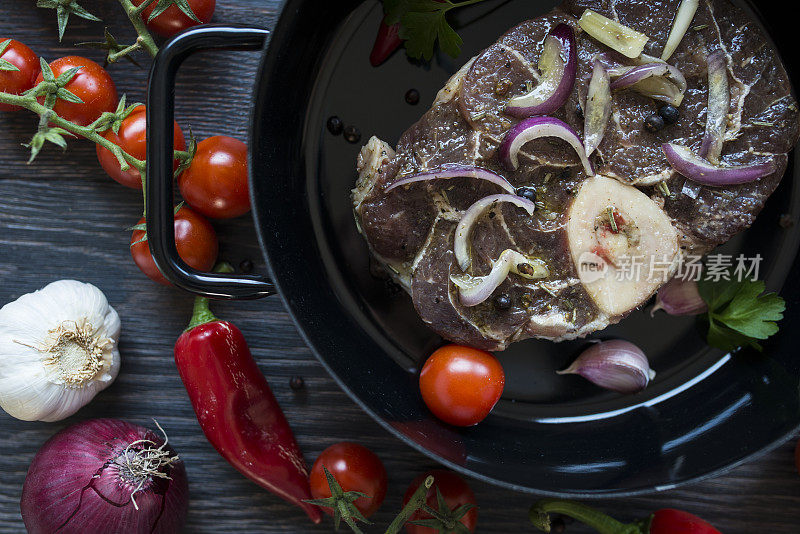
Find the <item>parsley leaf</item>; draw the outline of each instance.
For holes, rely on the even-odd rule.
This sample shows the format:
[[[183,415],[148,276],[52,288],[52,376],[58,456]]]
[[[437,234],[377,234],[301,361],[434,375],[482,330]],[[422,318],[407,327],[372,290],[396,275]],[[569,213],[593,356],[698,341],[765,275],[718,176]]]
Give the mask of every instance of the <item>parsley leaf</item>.
[[[447,15],[450,10],[479,2],[484,0],[471,0],[455,3],[451,0],[383,0],[385,15],[385,21],[387,25],[400,24],[399,37],[404,40],[408,55],[415,59],[432,60],[437,40],[441,49],[450,56],[455,58],[460,54],[463,41],[447,20]]]
[[[699,281],[698,288],[701,296],[708,306],[709,331],[707,340],[709,345],[728,351],[743,346],[750,346],[760,351],[762,347],[757,341],[766,339],[778,332],[777,322],[781,320],[786,306],[784,300],[775,293],[765,293],[765,285],[763,281],[754,281],[750,280],[738,281],[732,279],[715,282],[707,281]]]

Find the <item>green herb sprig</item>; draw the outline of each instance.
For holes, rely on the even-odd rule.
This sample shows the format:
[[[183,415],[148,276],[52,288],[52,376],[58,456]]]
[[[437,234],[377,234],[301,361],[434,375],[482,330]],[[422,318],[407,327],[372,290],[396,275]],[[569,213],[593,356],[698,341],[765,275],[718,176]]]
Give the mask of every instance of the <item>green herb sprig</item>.
[[[481,2],[486,0],[465,0],[457,3],[451,0],[383,0],[386,17],[385,22],[389,25],[400,24],[399,37],[405,41],[406,52],[411,58],[429,60],[433,57],[435,46],[438,40],[440,48],[449,55],[455,58],[460,54],[463,41],[447,20],[448,13],[453,9],[464,7]]]
[[[782,320],[786,305],[784,299],[773,292],[765,293],[766,288],[763,281],[745,280],[739,281],[730,276],[730,280],[709,281],[705,280],[698,282],[698,288],[701,296],[708,306],[707,318],[709,325],[707,340],[709,345],[729,352],[739,347],[750,346],[761,352],[760,341],[768,338],[778,332],[779,328],[777,322]]]

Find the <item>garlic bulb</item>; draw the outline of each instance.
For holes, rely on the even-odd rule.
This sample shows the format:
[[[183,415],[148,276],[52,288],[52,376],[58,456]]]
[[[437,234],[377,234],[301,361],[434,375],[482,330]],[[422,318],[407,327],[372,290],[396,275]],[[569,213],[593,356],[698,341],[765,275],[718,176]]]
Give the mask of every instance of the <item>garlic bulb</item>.
[[[50,284],[38,291],[24,295],[0,308],[0,407],[14,417],[28,421],[57,421],[72,415],[113,382],[119,371],[120,357],[117,347],[121,326],[118,314],[109,304],[104,294],[95,286],[72,280],[62,280]]]

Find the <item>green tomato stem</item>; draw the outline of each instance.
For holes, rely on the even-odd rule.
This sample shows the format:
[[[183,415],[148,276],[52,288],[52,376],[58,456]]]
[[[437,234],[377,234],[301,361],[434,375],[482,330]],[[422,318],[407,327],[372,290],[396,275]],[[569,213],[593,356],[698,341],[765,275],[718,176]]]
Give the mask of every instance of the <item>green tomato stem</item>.
[[[125,11],[127,15],[138,35],[137,43],[140,43],[140,48],[145,50],[151,57],[155,57],[159,50],[144,21],[141,16],[142,11],[152,3],[152,0],[145,2],[140,6],[136,6],[129,0],[118,0]]]
[[[91,126],[81,126],[61,117],[47,106],[50,97],[46,97],[45,105],[40,104],[33,95],[14,95],[0,91],[0,102],[25,108],[40,116],[40,125],[50,123],[76,135],[83,137],[111,151],[118,159],[123,170],[128,170],[131,166],[143,174],[146,167],[146,161],[137,159],[124,151],[118,146],[101,135]]]
[[[416,511],[426,504],[428,490],[433,486],[434,480],[434,476],[428,476],[416,490],[405,506],[388,527],[384,534],[398,534]]]
[[[354,534],[363,534],[363,532],[357,525],[355,521],[351,515],[345,502],[339,500],[338,507],[342,518],[345,522],[351,529]]]
[[[593,528],[600,534],[647,534],[648,530],[642,530],[638,524],[624,524],[616,520],[594,508],[572,501],[553,499],[545,499],[537,502],[532,506],[529,512],[529,519],[536,528],[544,532],[550,532],[550,513],[559,513],[573,518]]]
[[[107,59],[109,63],[114,63],[125,57],[135,51],[142,49],[142,41],[141,37],[138,37],[135,43],[116,52],[109,52]]]

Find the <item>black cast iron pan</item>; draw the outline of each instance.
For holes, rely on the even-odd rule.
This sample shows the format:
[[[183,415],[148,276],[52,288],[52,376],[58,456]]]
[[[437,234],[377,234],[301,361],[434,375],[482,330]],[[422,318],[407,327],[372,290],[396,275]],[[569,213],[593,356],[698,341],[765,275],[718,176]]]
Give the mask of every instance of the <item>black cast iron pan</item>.
[[[379,2],[288,0],[273,35],[261,29],[205,26],[189,31],[166,44],[153,64],[148,102],[148,223],[150,248],[160,269],[177,287],[218,298],[256,298],[279,292],[309,346],[341,386],[365,411],[401,439],[457,471],[509,488],[558,496],[619,496],[666,489],[716,474],[786,440],[800,425],[799,360],[794,342],[800,326],[800,268],[795,262],[800,242],[800,227],[783,229],[776,223],[781,215],[800,216],[800,204],[793,160],[782,185],[752,228],[726,246],[728,252],[763,255],[762,275],[771,289],[780,289],[789,306],[779,334],[765,344],[765,352],[728,354],[707,348],[694,320],[635,314],[598,336],[627,338],[643,347],[660,375],[642,395],[624,396],[603,392],[576,377],[561,377],[552,372],[570,362],[585,342],[553,343],[529,339],[498,355],[507,373],[505,396],[488,419],[474,428],[456,429],[438,422],[425,408],[418,391],[416,369],[441,341],[421,324],[407,298],[389,291],[385,282],[370,275],[367,251],[354,226],[349,201],[358,147],[325,132],[326,118],[335,114],[369,134],[393,141],[420,116],[440,86],[462,63],[516,23],[551,9],[553,1],[499,0],[463,10],[457,20],[466,45],[460,61],[438,56],[429,66],[412,63],[399,53],[377,70],[366,61],[381,14]],[[206,274],[191,270],[178,257],[171,232],[173,212],[172,169],[173,80],[181,61],[196,50],[215,48],[264,49],[251,118],[250,184],[255,222],[271,278]],[[780,47],[793,46],[791,22],[776,6],[760,6],[760,16]],[[412,87],[422,92],[422,105],[408,106],[402,96]],[[797,73],[796,58],[785,53],[790,72]]]

